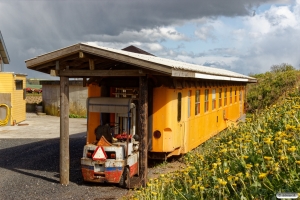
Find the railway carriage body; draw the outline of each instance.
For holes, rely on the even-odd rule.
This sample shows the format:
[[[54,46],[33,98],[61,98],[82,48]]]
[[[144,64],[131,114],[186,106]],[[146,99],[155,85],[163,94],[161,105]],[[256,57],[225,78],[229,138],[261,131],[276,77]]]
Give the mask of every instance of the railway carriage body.
[[[245,118],[244,104],[245,94],[245,84],[237,83],[215,84],[211,81],[210,86],[202,86],[179,88],[172,88],[165,86],[153,87],[149,97],[148,138],[148,157],[154,159],[165,159],[174,155],[185,154],[191,150],[226,128],[232,123],[235,123]],[[95,135],[94,131],[100,124],[102,120],[100,113],[94,113],[89,113],[87,142],[92,143],[95,139]],[[109,87],[109,96],[117,98],[132,97],[132,91],[137,88],[121,88]],[[101,87],[97,85],[89,85],[89,96],[101,96]],[[115,116],[111,114],[104,119],[110,123],[115,123]],[[121,95],[115,91],[121,91]],[[119,132],[122,132],[122,128],[120,128]],[[136,128],[138,133],[139,127]],[[121,122],[120,127],[123,127]]]
[[[151,137],[151,148],[149,152],[150,158],[164,159],[173,155],[178,155],[186,153],[226,128],[229,124],[237,122],[245,118],[244,103],[244,98],[245,90],[243,85],[214,85],[210,87],[192,87],[181,89],[173,89],[166,87],[153,88],[153,121],[150,125],[152,130]]]

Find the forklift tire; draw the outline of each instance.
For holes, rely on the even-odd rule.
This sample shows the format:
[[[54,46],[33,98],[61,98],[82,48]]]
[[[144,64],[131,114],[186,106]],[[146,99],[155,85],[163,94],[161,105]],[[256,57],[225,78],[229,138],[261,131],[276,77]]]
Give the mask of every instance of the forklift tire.
[[[128,166],[127,168],[126,166],[121,177],[119,184],[120,187],[126,188],[130,188],[130,174]]]

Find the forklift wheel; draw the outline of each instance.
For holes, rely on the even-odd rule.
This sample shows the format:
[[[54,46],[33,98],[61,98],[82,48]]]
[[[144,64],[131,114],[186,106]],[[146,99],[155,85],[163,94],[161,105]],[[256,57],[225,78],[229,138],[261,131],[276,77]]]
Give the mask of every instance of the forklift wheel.
[[[126,167],[125,168],[122,175],[120,180],[119,185],[120,186],[124,188],[130,188],[130,174],[129,169],[130,168]]]

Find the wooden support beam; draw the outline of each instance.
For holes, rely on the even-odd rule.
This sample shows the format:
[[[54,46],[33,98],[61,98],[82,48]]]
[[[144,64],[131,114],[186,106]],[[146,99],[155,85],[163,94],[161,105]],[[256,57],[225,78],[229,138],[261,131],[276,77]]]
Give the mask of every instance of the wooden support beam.
[[[86,87],[87,85],[87,78],[83,78],[83,87]]]
[[[141,70],[60,70],[59,72],[59,76],[76,77],[85,77],[102,76],[145,76],[146,74]]]
[[[35,68],[32,69],[37,70],[41,70],[47,68],[51,68],[49,67],[55,66],[55,62],[48,62],[50,63],[43,64]]]
[[[146,76],[140,76],[139,79],[139,85],[140,83],[139,90],[139,117],[138,119],[141,142],[139,150],[141,152],[139,153],[140,159],[140,173],[139,173],[142,186],[146,186],[147,181],[148,165],[148,81]]]
[[[55,70],[59,70],[60,66],[59,65],[59,61],[57,59],[55,66]]]
[[[90,59],[89,60],[89,68],[90,70],[94,70],[95,68],[94,60]]]
[[[70,166],[69,145],[69,81],[68,77],[60,77],[60,183],[63,185],[68,185],[69,183],[69,173]]]

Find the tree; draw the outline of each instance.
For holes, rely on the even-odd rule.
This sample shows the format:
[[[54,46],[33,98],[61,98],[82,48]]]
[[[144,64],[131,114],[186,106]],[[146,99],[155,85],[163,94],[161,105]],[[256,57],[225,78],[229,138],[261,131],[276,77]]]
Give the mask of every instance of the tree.
[[[271,66],[271,72],[275,72],[275,73],[279,72],[283,72],[296,70],[292,65],[285,63],[283,63],[279,65],[275,65]]]

